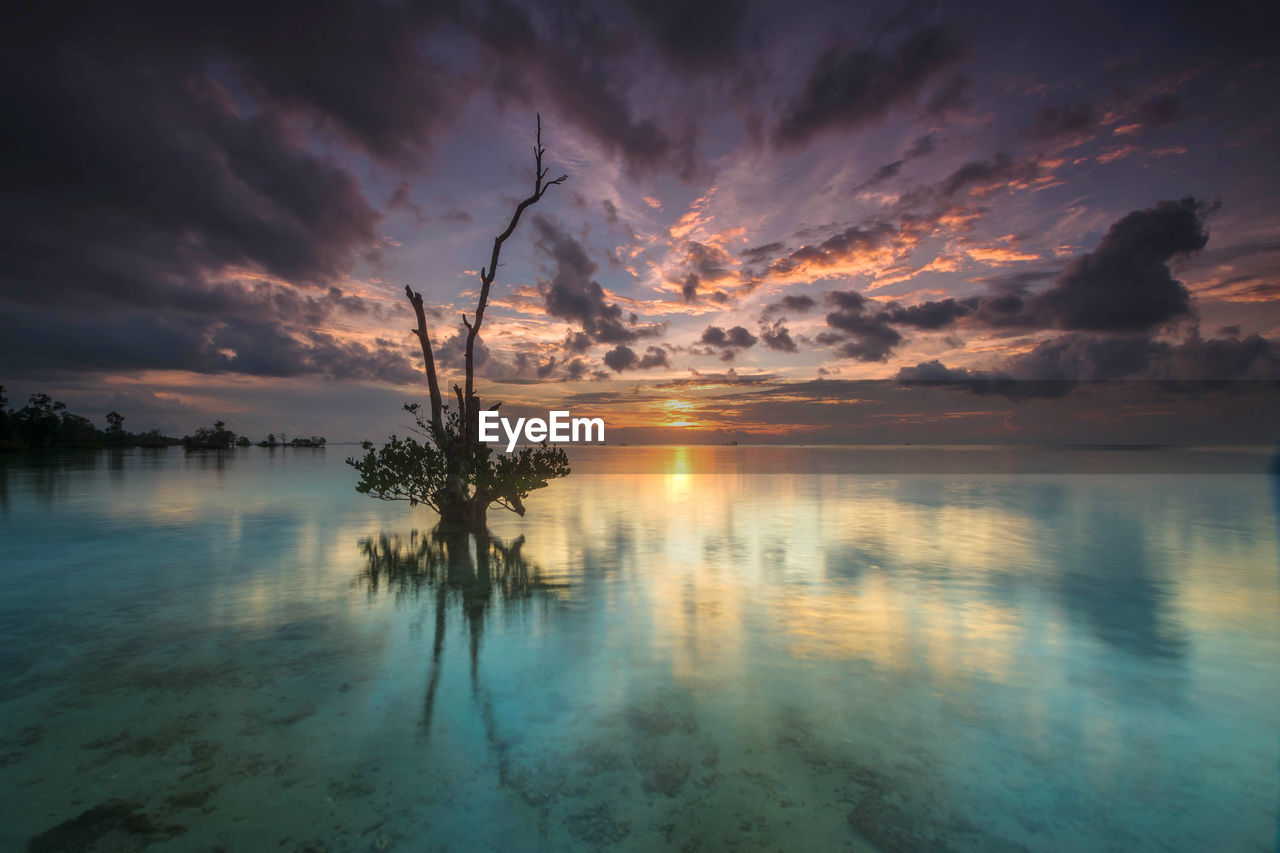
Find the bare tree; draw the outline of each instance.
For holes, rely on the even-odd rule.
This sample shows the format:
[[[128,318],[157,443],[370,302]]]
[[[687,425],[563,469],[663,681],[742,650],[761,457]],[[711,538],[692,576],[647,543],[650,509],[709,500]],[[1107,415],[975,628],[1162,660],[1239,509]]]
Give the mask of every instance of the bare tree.
[[[416,417],[414,431],[428,440],[424,443],[410,437],[402,440],[393,435],[382,448],[375,450],[371,442],[364,442],[365,457],[346,460],[362,474],[356,490],[377,498],[427,504],[439,512],[443,523],[465,525],[475,532],[485,533],[488,506],[498,505],[524,515],[523,500],[531,490],[546,486],[548,480],[570,473],[564,450],[547,446],[525,448],[511,455],[497,455],[477,438],[481,403],[474,386],[475,349],[504,243],[513,235],[525,210],[539,202],[550,188],[565,182],[567,175],[548,180],[549,169],[543,166],[540,119],[538,115],[534,152],[535,162],[533,192],[518,203],[505,230],[495,237],[488,265],[479,271],[481,286],[473,321],[462,315],[462,324],[466,330],[464,387],[454,384],[457,409],[451,412],[444,402],[421,294],[406,285],[405,292],[415,314],[417,327],[413,330],[421,345],[430,401],[429,419],[423,417],[419,404],[406,404],[405,409]]]

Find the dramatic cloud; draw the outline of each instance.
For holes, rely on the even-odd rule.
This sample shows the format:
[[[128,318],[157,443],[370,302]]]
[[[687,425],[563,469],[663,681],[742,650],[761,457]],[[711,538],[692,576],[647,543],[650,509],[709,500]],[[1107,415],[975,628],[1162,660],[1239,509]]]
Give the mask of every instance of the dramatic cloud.
[[[381,250],[380,219],[352,170],[331,155],[316,153],[308,134],[323,132],[390,164],[419,160],[451,114],[450,102],[416,42],[435,17],[409,8],[338,4],[303,28],[287,11],[256,10],[248,17],[228,8],[185,5],[153,8],[122,27],[115,13],[90,5],[73,10],[28,6],[11,22],[23,38],[5,40],[0,89],[9,108],[22,115],[22,132],[9,135],[0,175],[7,189],[0,210],[0,292],[9,303],[0,312],[26,333],[49,320],[49,335],[29,336],[7,364],[40,365],[47,369],[169,369],[288,376],[304,373],[404,381],[410,377],[399,347],[344,342],[316,327],[337,316],[373,314],[373,303],[343,291],[343,283],[359,258]],[[56,305],[60,324],[36,308]]]
[[[580,324],[583,333],[590,342],[616,344],[633,342],[641,338],[660,335],[661,326],[638,326],[634,317],[625,317],[620,306],[607,300],[603,287],[593,277],[599,267],[589,257],[584,246],[549,219],[539,216],[532,220],[536,235],[536,245],[555,266],[550,280],[539,280],[538,287],[543,297],[546,311],[551,316]],[[575,336],[567,342],[571,351],[582,352],[587,342]]]
[[[744,28],[748,4],[745,0],[702,0],[693,4],[682,0],[629,0],[628,5],[642,27],[653,39],[665,56],[675,65],[695,71],[711,70],[730,65],[738,58],[738,44]]]
[[[1136,330],[1149,328],[1190,312],[1190,295],[1184,285],[1172,277],[1167,263],[1173,258],[1203,249],[1209,237],[1202,221],[1209,209],[1205,203],[1190,197],[1177,201],[1162,201],[1154,208],[1132,212],[1113,225],[1095,250],[1074,260],[1053,287],[1037,296],[1030,304],[1031,314],[1046,326],[1071,330]]]
[[[1071,333],[1042,343],[1030,352],[1010,359],[1008,363],[1010,372],[1019,377],[1081,380],[1148,379],[1202,381],[1265,380],[1280,379],[1280,348],[1259,336],[1202,339],[1197,333],[1180,343],[1161,341],[1140,334],[1120,335],[1102,335]]]
[[[828,50],[817,59],[801,92],[790,102],[774,134],[775,143],[786,147],[806,142],[820,131],[835,128],[849,129],[870,121],[881,119],[894,106],[913,101],[927,81],[959,60],[963,54],[962,45],[949,33],[939,28],[926,28],[916,32],[888,51],[883,53],[861,47]]]
[[[102,371],[179,370],[205,374],[240,373],[257,376],[286,377],[316,374],[342,379],[412,383],[422,376],[408,359],[409,349],[400,343],[380,338],[370,343],[341,340],[330,334],[308,329],[286,329],[275,322],[237,318],[219,321],[178,313],[167,316],[139,309],[117,311],[97,317],[83,314],[68,315],[43,306],[0,306],[0,327],[7,330],[0,338],[0,360],[10,371],[34,375],[59,374],[89,368]]]
[[[1141,335],[1101,336],[1074,333],[1056,337],[1040,344],[1028,353],[1012,357],[1007,362],[1007,368],[1014,375],[1022,378],[1083,381],[1135,377],[1146,373],[1157,350],[1166,348]]]
[[[754,346],[758,338],[743,326],[735,326],[727,330],[721,327],[712,325],[707,327],[697,343],[707,347],[707,352],[720,351],[720,358],[724,361],[732,361],[739,351]]]
[[[833,345],[840,356],[864,362],[884,361],[902,340],[902,335],[890,326],[888,312],[881,310],[878,305],[855,291],[842,292],[836,291],[827,294],[827,301],[837,309],[826,316],[827,324],[838,332],[820,334],[817,338],[819,343]]]
[[[827,301],[836,308],[825,318],[832,331],[817,335],[817,343],[834,347],[837,355],[865,362],[885,361],[903,341],[902,327],[934,332],[965,321],[979,327],[1124,333],[1147,331],[1190,312],[1190,293],[1170,273],[1168,263],[1175,257],[1202,249],[1208,238],[1202,219],[1210,209],[1202,202],[1190,198],[1163,202],[1150,209],[1132,212],[1115,223],[1094,250],[1075,258],[1048,288],[1029,296],[1026,288],[1049,274],[1038,270],[987,280],[995,286],[993,294],[960,298],[951,297],[909,305],[873,301],[857,291],[828,292]],[[1140,375],[1147,365],[1154,343],[1141,336],[1104,338],[1065,336],[1042,343],[1035,351],[1022,356],[1025,366],[1012,374],[1054,379],[1082,379]],[[886,232],[853,228],[812,248],[793,251],[788,259],[775,262],[775,270],[789,263],[834,263],[828,258],[850,251],[859,252],[878,245]],[[768,321],[781,305],[773,304],[762,313],[762,322]]]
[[[54,73],[9,81],[4,87],[41,119],[28,124],[0,166],[8,192],[0,211],[0,250],[6,259],[0,278],[7,296],[24,301],[77,300],[91,304],[118,303],[165,307],[184,289],[199,288],[236,270],[254,270],[292,282],[329,284],[351,269],[358,251],[376,246],[378,215],[365,199],[354,177],[332,162],[307,152],[288,125],[269,117],[240,117],[223,88],[210,78],[197,78],[178,85],[152,83],[153,71],[127,73],[129,81],[94,79],[92,92]],[[155,133],[155,127],[184,126],[185,133]],[[64,102],[58,110],[39,108],[54,99]],[[75,67],[64,69],[68,79],[83,72]]]
[[[690,240],[682,244],[683,255],[676,278],[681,283],[681,294],[686,302],[695,302],[704,297],[716,302],[726,302],[729,296],[720,287],[727,283],[738,283],[739,279],[731,268],[732,259],[722,248]]]
[[[441,369],[461,371],[465,368],[466,330],[459,326],[454,333],[442,341],[438,340],[434,341],[434,357]],[[490,363],[490,353],[482,338],[478,336],[473,349],[473,363],[477,369],[481,369]]]
[[[548,12],[545,23],[537,12],[501,0],[489,5],[483,14],[468,20],[468,25],[485,50],[486,64],[492,68],[493,84],[502,97],[533,106],[549,98],[559,115],[587,133],[620,158],[635,173],[670,167],[691,178],[698,166],[691,124],[674,133],[653,117],[640,116],[627,92],[607,71],[629,44],[629,27],[608,20],[601,9],[584,6],[571,15]],[[661,9],[644,18],[660,30],[665,26]],[[679,53],[683,47],[669,41],[672,51]]]
[[[920,328],[940,328],[961,317],[972,316],[975,323],[995,328],[1017,327],[1071,331],[1136,332],[1150,329],[1191,314],[1191,296],[1186,287],[1172,276],[1168,263],[1175,258],[1201,250],[1209,239],[1203,220],[1212,207],[1192,197],[1176,201],[1163,201],[1150,209],[1134,211],[1114,223],[1095,249],[1075,258],[1046,289],[1029,295],[1028,288],[1051,274],[1046,270],[1032,270],[984,279],[996,292],[990,295],[938,302],[898,312],[893,321],[908,322],[906,314],[914,310],[920,319],[936,318],[941,324],[933,326],[910,323]]]
[[[649,346],[643,356],[639,356],[630,348],[624,345],[620,345],[604,355],[603,360],[608,367],[618,373],[628,370],[638,369],[642,370],[658,367],[671,367],[668,355],[664,349],[654,346]]]
[[[0,379],[15,387],[43,375],[107,387],[167,382],[167,393],[208,401],[195,387],[273,388],[309,385],[319,397],[337,380],[418,384],[421,375],[400,288],[421,281],[441,365],[454,372],[462,363],[457,313],[474,309],[474,269],[491,247],[492,227],[527,190],[532,113],[540,110],[553,174],[569,172],[572,183],[527,216],[503,254],[505,287],[494,294],[478,354],[485,377],[529,385],[526,402],[558,393],[537,380],[585,380],[681,366],[715,369],[736,358],[769,369],[963,383],[987,395],[968,404],[991,408],[995,396],[1051,396],[1076,383],[1128,379],[1198,382],[1277,378],[1276,209],[1267,105],[1275,74],[1261,17],[1179,9],[1137,45],[1131,36],[1142,14],[1123,14],[1086,27],[1092,7],[1020,11],[978,2],[958,11],[919,3],[877,8],[805,1],[781,6],[733,0],[630,0],[616,5],[514,0],[327,4],[323,14],[302,14],[294,6],[246,9],[197,1],[120,11],[91,4],[23,4],[0,35],[0,88],[9,118],[0,170]],[[1229,200],[1207,244],[1212,193]],[[815,402],[816,419],[868,415]],[[290,378],[287,382],[223,380],[217,374]],[[769,402],[786,418],[785,392]]]
[[[707,326],[698,342],[717,348],[748,348],[756,344],[756,337],[745,328],[741,326],[732,327],[727,331],[719,326]]]
[[[953,369],[936,360],[900,369],[896,378],[905,383],[942,384],[954,383],[977,393],[991,393],[1014,399],[1061,396],[1073,390],[1076,383],[1123,380],[1160,380],[1168,390],[1197,391],[1207,384],[1257,380],[1280,381],[1280,346],[1259,336],[1204,339],[1195,334],[1180,343],[1163,342],[1142,334],[1110,335],[1071,333],[1040,343],[1028,353],[1010,357],[996,370]]]
[[[832,235],[816,245],[801,247],[774,261],[768,268],[767,276],[784,280],[835,275],[846,275],[870,272],[894,262],[899,250],[898,243],[910,238],[889,222],[877,222],[863,225],[852,226]]]
[[[827,301],[837,309],[826,316],[827,325],[837,331],[818,334],[816,339],[820,344],[836,346],[837,355],[865,362],[884,361],[904,339],[894,326],[903,326],[930,331],[945,328],[973,312],[976,300],[958,301],[952,298],[906,306],[891,302],[886,304],[874,301],[855,291],[834,291],[827,294]]]
[[[779,302],[774,304],[782,310],[792,311],[800,313],[806,312],[811,309],[816,305],[816,301],[812,298],[806,295],[785,295]]]
[[[900,383],[906,385],[943,385],[965,388],[976,394],[991,394],[1013,400],[1025,400],[1039,398],[1052,398],[1064,396],[1074,390],[1074,382],[1049,380],[1019,380],[1006,373],[945,367],[938,359],[911,367],[900,368],[897,378]]]
[[[780,320],[770,325],[762,328],[760,334],[760,342],[769,349],[779,352],[793,353],[797,351],[797,345],[791,336],[787,327]]]
[[[923,303],[909,306],[892,305],[886,313],[891,322],[924,330],[937,330],[954,324],[959,318],[969,315],[973,310],[971,302],[961,302],[951,298]]]
[[[766,305],[763,309],[759,318],[760,328],[759,341],[768,349],[782,353],[794,353],[798,351],[797,343],[784,323],[787,319],[783,312],[800,314],[806,313],[816,306],[817,302],[811,297],[801,294],[787,294],[777,301]]]

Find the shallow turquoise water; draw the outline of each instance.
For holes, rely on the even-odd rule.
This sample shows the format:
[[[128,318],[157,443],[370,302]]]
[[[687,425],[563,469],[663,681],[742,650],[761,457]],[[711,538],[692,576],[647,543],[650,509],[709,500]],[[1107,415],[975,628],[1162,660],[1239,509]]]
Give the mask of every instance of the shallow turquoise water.
[[[575,474],[530,498],[527,518],[493,516],[496,547],[433,539],[429,512],[360,497],[339,447],[323,451],[241,451],[221,457],[171,450],[0,462],[0,849],[75,837],[96,849],[359,850],[498,849],[1275,850],[1280,796],[1280,598],[1275,481],[1260,472],[1264,456],[1236,453],[784,448],[599,448],[574,452]],[[89,811],[78,836],[43,834]]]

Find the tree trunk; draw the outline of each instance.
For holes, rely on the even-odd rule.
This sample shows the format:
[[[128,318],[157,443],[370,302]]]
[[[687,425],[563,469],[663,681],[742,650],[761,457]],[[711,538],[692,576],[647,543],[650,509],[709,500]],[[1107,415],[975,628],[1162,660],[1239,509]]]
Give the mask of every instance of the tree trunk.
[[[481,284],[473,323],[463,313],[462,322],[467,331],[465,350],[465,390],[455,384],[460,423],[460,434],[456,439],[462,446],[456,449],[460,454],[478,442],[479,397],[474,393],[474,349],[483,321],[491,287],[496,277],[502,246],[516,229],[524,211],[539,201],[550,187],[564,182],[568,176],[547,180],[548,170],[542,166],[541,126],[538,116],[535,146],[535,181],[532,194],[518,203],[507,228],[494,239],[489,265],[480,269]],[[443,525],[466,527],[478,535],[487,535],[487,510],[490,499],[488,495],[468,494],[467,482],[471,473],[461,464],[449,466],[457,474],[452,474],[446,487],[448,493],[439,507]],[[429,386],[433,438],[446,454],[456,458],[455,447],[444,429],[443,403],[433,352],[428,333],[422,296],[406,285],[405,292],[414,310],[418,325],[414,331],[420,342]]]
[[[478,536],[488,534],[487,521],[488,498],[472,496],[452,501],[440,507],[441,525],[447,528],[470,531]]]

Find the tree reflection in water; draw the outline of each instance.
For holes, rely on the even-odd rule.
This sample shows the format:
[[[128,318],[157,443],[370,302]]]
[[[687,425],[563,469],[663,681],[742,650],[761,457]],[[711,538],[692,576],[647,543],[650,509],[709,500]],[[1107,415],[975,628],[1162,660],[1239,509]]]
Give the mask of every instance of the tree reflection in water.
[[[500,781],[505,785],[510,780],[506,741],[499,736],[492,701],[487,689],[481,683],[479,669],[480,652],[486,617],[494,606],[515,607],[555,593],[569,584],[548,582],[542,578],[539,568],[522,557],[523,535],[507,544],[491,535],[475,535],[470,532],[441,525],[424,535],[415,529],[407,537],[383,532],[360,541],[359,545],[366,561],[354,584],[365,586],[371,597],[389,591],[398,601],[408,598],[416,599],[425,591],[434,592],[434,634],[429,675],[420,726],[424,737],[429,739],[441,673],[448,614],[452,601],[457,601],[469,630],[470,683],[473,697],[480,703],[488,744],[497,759]]]

